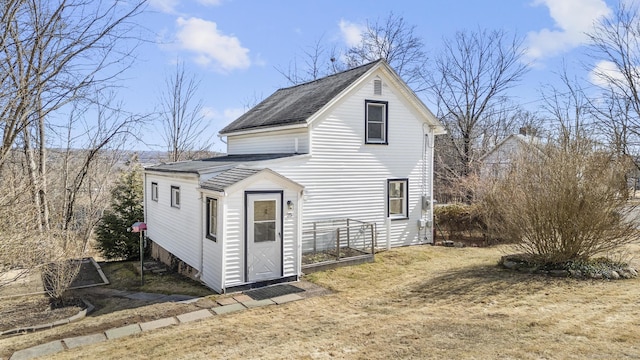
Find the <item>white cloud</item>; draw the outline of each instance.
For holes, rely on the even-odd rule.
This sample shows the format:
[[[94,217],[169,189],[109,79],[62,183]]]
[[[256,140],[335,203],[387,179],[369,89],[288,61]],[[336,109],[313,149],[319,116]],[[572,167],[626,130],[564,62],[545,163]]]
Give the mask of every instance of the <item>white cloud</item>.
[[[589,77],[591,83],[600,87],[608,88],[611,82],[611,81],[618,82],[624,82],[624,75],[620,72],[618,68],[612,61],[603,60],[598,62],[590,72]]]
[[[179,4],[179,0],[149,0],[149,4],[151,7],[156,9],[164,13],[167,13],[172,14],[176,12],[175,7]]]
[[[223,72],[227,72],[236,69],[242,69],[247,68],[252,64],[248,56],[249,49],[243,47],[237,37],[223,34],[217,28],[217,23],[198,18],[187,18],[179,17],[177,20],[178,31],[176,35],[179,48],[193,52],[196,63],[206,67],[210,67]]]
[[[537,6],[542,5],[548,7],[551,18],[555,21],[555,29],[549,29],[546,28],[536,32],[529,32],[527,37],[528,47],[528,56],[531,60],[555,56],[585,43],[588,39],[585,33],[591,30],[594,23],[597,19],[611,14],[611,10],[607,5],[604,0],[535,0],[532,5]]]
[[[236,119],[242,115],[246,111],[242,108],[228,108],[220,111],[212,107],[202,107],[201,113],[205,119],[217,122],[221,124],[225,125]]]
[[[340,30],[342,34],[344,42],[350,47],[360,44],[362,38],[362,34],[364,27],[360,25],[341,19],[339,23]]]

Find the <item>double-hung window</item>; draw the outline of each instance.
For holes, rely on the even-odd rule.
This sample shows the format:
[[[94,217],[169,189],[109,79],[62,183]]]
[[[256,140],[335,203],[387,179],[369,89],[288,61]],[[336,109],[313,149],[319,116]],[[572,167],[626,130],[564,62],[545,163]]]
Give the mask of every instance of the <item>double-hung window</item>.
[[[388,203],[387,201],[388,217],[394,219],[404,219],[408,218],[408,179],[391,179],[387,181],[388,185]]]
[[[207,210],[206,213],[206,220],[207,218],[206,224],[207,228],[206,229],[206,237],[212,240],[217,241],[217,225],[218,221],[217,218],[218,214],[217,199],[213,198],[207,198],[206,201]]]
[[[177,186],[171,186],[171,206],[176,208],[180,208],[180,188]]]
[[[384,101],[365,100],[365,144],[388,144],[387,134],[388,132],[387,120],[388,114],[388,102]]]
[[[365,100],[365,143],[370,144],[388,144],[387,135],[387,119],[388,111],[387,107],[388,103],[385,101]]]
[[[151,200],[157,202],[158,200],[158,185],[156,182],[152,182],[151,185]]]

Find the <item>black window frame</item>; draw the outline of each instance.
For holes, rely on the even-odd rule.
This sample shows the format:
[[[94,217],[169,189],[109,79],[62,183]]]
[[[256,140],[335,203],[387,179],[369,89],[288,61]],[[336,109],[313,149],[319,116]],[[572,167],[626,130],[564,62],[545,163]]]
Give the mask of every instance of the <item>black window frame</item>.
[[[365,128],[364,130],[365,144],[378,145],[388,145],[388,101],[372,100],[365,100]],[[382,123],[384,127],[383,131],[384,139],[381,141],[373,141],[369,139],[369,121],[368,117],[370,105],[381,107],[383,107],[383,112],[384,118]]]
[[[218,223],[218,199],[216,198],[207,197],[206,200],[206,232],[205,237],[217,243]],[[212,217],[211,210],[211,203],[213,202],[216,204],[215,209],[215,234],[211,234],[211,221]]]
[[[409,178],[395,178],[393,179],[387,179],[387,190],[386,194],[387,198],[387,217],[393,220],[405,220],[409,218]],[[391,214],[391,209],[390,204],[391,200],[391,196],[390,185],[394,182],[404,182],[404,214]]]
[[[170,203],[171,207],[180,209],[180,205],[181,201],[180,194],[180,188],[181,187],[172,185],[171,188],[171,192],[170,197],[171,201]],[[173,195],[177,193],[177,196]]]
[[[158,183],[156,182],[151,182],[151,200],[157,202],[158,202],[159,194],[158,187]]]

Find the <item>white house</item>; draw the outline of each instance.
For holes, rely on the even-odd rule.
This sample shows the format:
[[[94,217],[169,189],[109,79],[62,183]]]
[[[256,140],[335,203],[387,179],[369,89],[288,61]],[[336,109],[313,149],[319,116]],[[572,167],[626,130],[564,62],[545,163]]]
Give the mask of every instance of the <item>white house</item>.
[[[445,132],[441,124],[383,59],[353,69],[307,83],[279,90],[223,129],[220,134],[226,137],[228,155],[209,159],[154,165],[145,169],[145,217],[155,256],[186,265],[192,276],[219,292],[273,282],[296,280],[302,273],[301,263],[304,253],[331,245],[336,237],[326,237],[318,232],[319,224],[337,224],[339,219],[362,225],[360,232],[370,232],[377,248],[432,243],[432,172],[434,135]],[[352,232],[346,239],[356,239]]]
[[[500,176],[508,171],[514,159],[524,152],[540,151],[537,147],[541,144],[540,138],[530,135],[521,130],[520,134],[513,134],[507,137],[500,142],[492,149],[479,159],[480,169],[480,176],[484,178],[489,177],[496,177]]]

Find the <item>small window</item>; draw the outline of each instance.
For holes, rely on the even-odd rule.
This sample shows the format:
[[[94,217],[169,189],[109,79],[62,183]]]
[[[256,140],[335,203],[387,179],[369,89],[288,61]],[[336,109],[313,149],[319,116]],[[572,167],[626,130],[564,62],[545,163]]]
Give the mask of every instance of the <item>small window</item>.
[[[206,237],[214,241],[217,241],[217,230],[218,214],[217,199],[213,198],[206,198],[207,210],[207,220]]]
[[[254,216],[253,220],[254,224],[254,242],[259,242],[276,241],[276,201],[270,200],[263,201],[254,201]]]
[[[176,208],[180,208],[180,188],[177,186],[171,186],[171,206]]]
[[[365,100],[366,106],[365,123],[366,127],[365,132],[365,143],[370,144],[387,144],[387,102],[379,101]]]
[[[387,206],[388,210],[388,217],[395,219],[404,219],[408,218],[408,179],[396,179],[392,180],[388,180],[388,202]]]
[[[156,182],[152,182],[151,185],[151,197],[152,201],[158,201],[158,185]]]

